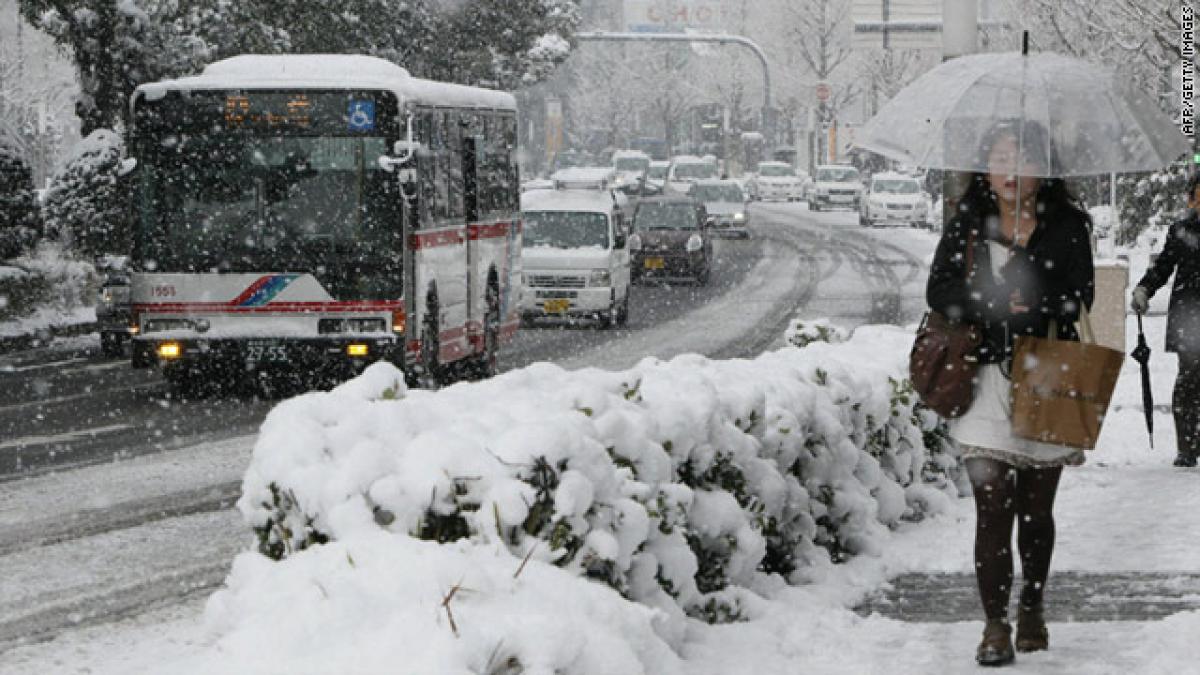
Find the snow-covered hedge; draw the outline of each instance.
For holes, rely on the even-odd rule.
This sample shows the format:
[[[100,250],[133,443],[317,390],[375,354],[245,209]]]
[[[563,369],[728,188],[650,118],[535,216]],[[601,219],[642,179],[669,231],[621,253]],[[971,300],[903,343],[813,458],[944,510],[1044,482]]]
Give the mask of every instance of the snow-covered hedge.
[[[435,392],[405,389],[400,371],[381,363],[333,391],[307,394],[278,405],[263,423],[239,504],[266,557],[297,565],[308,556],[327,557],[330,543],[344,544],[382,534],[454,544],[464,552],[478,546],[515,563],[554,567],[607,584],[625,597],[659,610],[653,625],[669,644],[679,644],[687,615],[711,621],[737,620],[754,614],[755,591],[805,580],[811,568],[872,550],[882,529],[936,510],[957,494],[957,466],[936,416],[918,409],[901,376],[912,333],[890,327],[861,328],[845,344],[814,343],[803,349],[787,348],[751,360],[713,361],[691,354],[664,363],[650,358],[627,372],[570,371],[542,363],[480,383],[460,384]],[[229,589],[213,606],[231,607],[245,582],[236,566]]]
[[[102,253],[128,254],[131,247],[130,208],[130,182],[119,176],[125,145],[120,135],[110,130],[100,128],[78,143],[55,173],[45,197],[43,213],[48,233],[66,242],[78,253],[89,256]]]
[[[40,308],[47,308],[64,312],[79,308],[93,305],[100,279],[93,265],[67,256],[56,244],[44,242],[32,252],[0,266],[0,321],[9,320],[28,316]]]

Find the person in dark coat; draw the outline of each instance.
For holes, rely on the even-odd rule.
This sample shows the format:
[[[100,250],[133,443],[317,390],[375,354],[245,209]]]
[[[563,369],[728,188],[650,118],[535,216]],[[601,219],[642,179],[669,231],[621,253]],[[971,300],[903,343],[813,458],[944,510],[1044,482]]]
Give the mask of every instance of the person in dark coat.
[[[1162,250],[1132,292],[1131,307],[1141,315],[1148,310],[1150,297],[1174,274],[1167,319],[1166,351],[1178,353],[1179,369],[1173,392],[1172,408],[1177,438],[1177,455],[1173,465],[1181,467],[1195,467],[1200,453],[1200,214],[1200,172],[1195,172],[1188,181],[1188,210],[1186,216],[1171,225]]]
[[[1015,524],[1024,582],[1018,606],[1015,649],[1022,652],[1048,649],[1048,631],[1044,620],[1043,599],[1055,538],[1053,507],[1063,466],[1083,463],[1082,449],[1031,441],[1012,434],[1011,368],[1015,337],[1022,335],[1047,337],[1052,329],[1061,340],[1079,340],[1074,324],[1094,297],[1094,275],[1090,241],[1090,219],[1060,179],[1035,177],[1041,166],[1017,156],[1046,158],[1052,149],[1045,128],[1031,122],[998,123],[984,138],[980,152],[990,171],[973,175],[937,246],[925,294],[930,308],[951,320],[974,324],[983,335],[973,399],[965,414],[948,422],[950,435],[960,449],[972,486],[976,504],[975,567],[981,600],[987,621],[975,658],[982,665],[1001,665],[1014,660],[1014,642],[1007,616],[1013,577],[1012,539]]]

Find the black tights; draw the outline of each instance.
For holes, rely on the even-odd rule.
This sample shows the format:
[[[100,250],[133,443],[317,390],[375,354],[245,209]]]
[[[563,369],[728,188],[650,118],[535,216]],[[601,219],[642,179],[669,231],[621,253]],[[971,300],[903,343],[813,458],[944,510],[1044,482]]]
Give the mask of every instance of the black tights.
[[[1055,527],[1052,511],[1062,468],[1018,469],[1002,461],[976,457],[966,459],[966,468],[972,484],[976,504],[977,522],[974,558],[980,595],[987,619],[1006,618],[1013,578],[1012,535],[1014,519],[1019,523],[1017,538],[1023,575],[1025,582],[1020,599],[1023,606],[1041,605],[1043,591],[1048,575],[1055,537]]]

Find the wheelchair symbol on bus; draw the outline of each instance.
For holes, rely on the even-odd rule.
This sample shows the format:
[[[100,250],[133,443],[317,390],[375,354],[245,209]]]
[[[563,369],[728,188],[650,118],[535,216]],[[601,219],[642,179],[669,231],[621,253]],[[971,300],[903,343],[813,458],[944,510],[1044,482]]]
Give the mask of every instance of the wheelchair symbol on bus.
[[[348,114],[348,129],[351,131],[372,131],[375,127],[375,101],[351,101],[349,105]]]

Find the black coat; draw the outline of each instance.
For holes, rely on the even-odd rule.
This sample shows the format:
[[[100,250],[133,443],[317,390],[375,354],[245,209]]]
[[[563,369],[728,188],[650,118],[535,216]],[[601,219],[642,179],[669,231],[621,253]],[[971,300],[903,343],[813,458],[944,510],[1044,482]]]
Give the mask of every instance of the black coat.
[[[1087,219],[1080,211],[1062,210],[1040,218],[1025,247],[1016,247],[997,278],[992,271],[988,240],[1000,240],[997,216],[987,216],[975,211],[960,212],[948,223],[936,250],[926,290],[928,306],[952,320],[963,320],[982,327],[983,341],[979,351],[980,362],[998,364],[1011,356],[1015,335],[1047,337],[1052,319],[1059,339],[1079,340],[1074,323],[1079,319],[1081,303],[1090,308],[1094,294],[1094,271]],[[1010,299],[1015,289],[1030,312],[1013,314],[1010,310]],[[968,279],[965,253],[969,236],[973,243],[972,271]]]
[[[1188,216],[1174,223],[1170,228],[1162,251],[1138,283],[1152,295],[1174,274],[1174,278],[1169,304],[1166,343],[1167,351],[1200,354],[1200,218],[1192,209]]]

